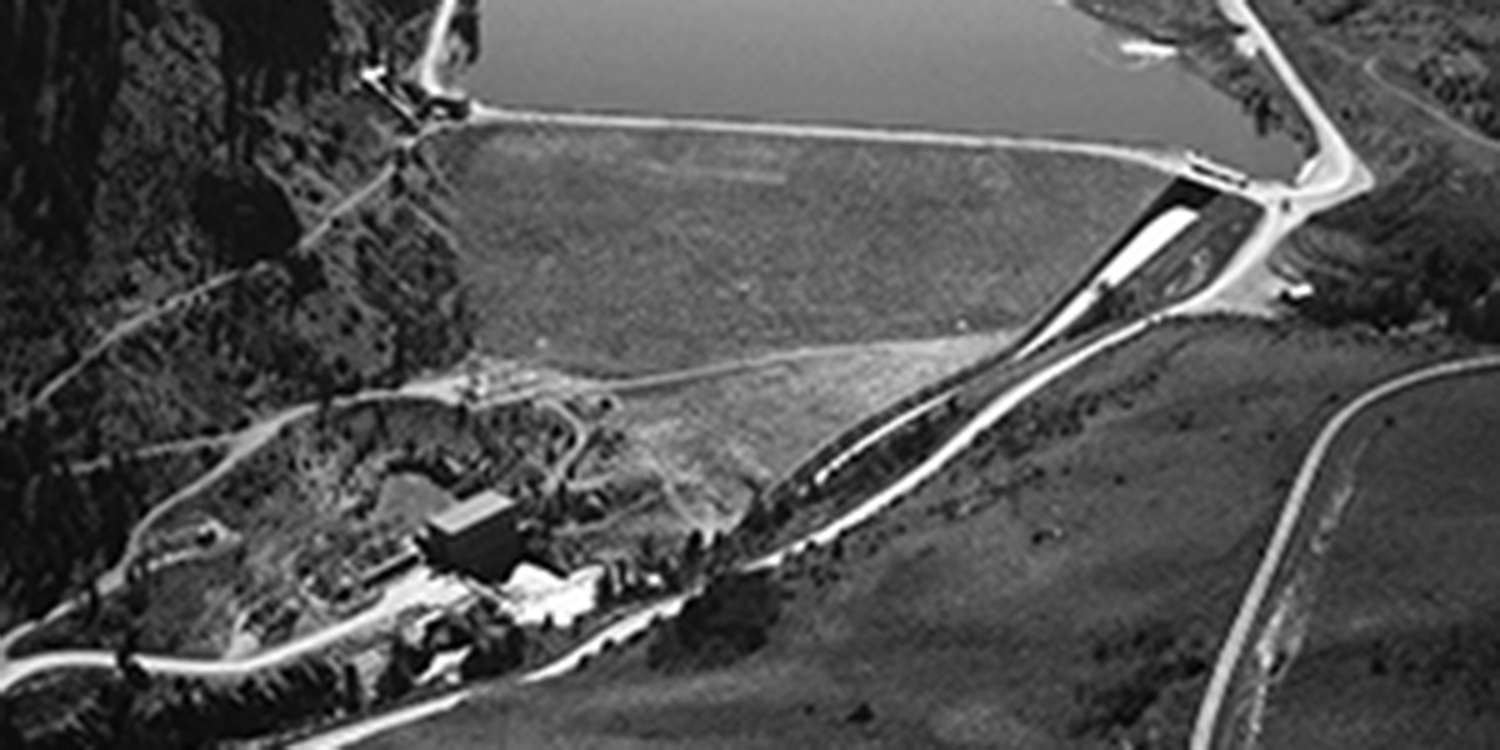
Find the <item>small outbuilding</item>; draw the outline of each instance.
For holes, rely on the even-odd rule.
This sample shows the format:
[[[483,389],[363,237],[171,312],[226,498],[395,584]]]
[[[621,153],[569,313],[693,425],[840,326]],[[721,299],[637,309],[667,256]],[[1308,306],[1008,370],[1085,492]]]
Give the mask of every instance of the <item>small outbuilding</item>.
[[[483,491],[429,518],[427,522],[427,535],[424,546],[434,567],[443,570],[463,573],[485,581],[502,582],[509,578],[521,558],[523,545],[519,528],[520,512],[516,501],[498,492]]]

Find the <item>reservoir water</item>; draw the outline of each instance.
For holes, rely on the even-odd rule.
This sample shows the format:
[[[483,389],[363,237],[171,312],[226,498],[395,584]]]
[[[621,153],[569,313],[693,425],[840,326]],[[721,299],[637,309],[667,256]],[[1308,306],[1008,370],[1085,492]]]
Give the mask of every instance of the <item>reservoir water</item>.
[[[1176,62],[1149,53],[1132,58],[1130,41],[1055,0],[481,0],[483,53],[460,84],[484,102],[499,106],[640,114],[707,116],[1067,137],[1187,146],[1257,175],[1294,175],[1300,157],[1285,137],[1260,137],[1238,104],[1184,71]]]

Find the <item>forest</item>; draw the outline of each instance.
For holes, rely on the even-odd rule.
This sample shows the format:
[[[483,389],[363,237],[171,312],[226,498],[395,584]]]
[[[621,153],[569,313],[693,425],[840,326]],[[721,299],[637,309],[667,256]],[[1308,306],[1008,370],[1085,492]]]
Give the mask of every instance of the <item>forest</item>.
[[[1309,229],[1295,239],[1314,265],[1308,274],[1316,293],[1293,303],[1311,320],[1332,325],[1363,323],[1383,331],[1403,328],[1425,318],[1437,318],[1449,333],[1478,342],[1500,342],[1500,299],[1494,284],[1500,269],[1500,218],[1493,209],[1500,197],[1492,181],[1457,168],[1446,154],[1438,153],[1421,161],[1398,180],[1369,195],[1312,219]]]

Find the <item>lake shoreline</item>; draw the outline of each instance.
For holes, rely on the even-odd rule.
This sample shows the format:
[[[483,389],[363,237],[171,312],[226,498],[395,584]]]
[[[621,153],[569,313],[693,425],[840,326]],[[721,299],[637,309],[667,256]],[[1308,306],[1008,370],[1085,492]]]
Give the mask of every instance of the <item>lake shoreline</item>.
[[[858,123],[861,128],[952,133],[956,135],[1021,134],[1059,140],[1145,145],[1174,144],[1209,154],[1253,174],[1274,178],[1291,176],[1302,156],[1276,129],[1256,129],[1240,97],[1228,96],[1200,72],[1195,50],[1161,46],[1161,36],[1127,26],[1132,42],[1146,41],[1148,64],[1124,64],[1098,52],[1101,44],[1119,45],[1118,25],[1084,8],[1038,4],[995,10],[957,5],[955,21],[908,20],[901,10],[885,9],[867,18],[785,8],[773,0],[762,13],[697,13],[686,28],[662,18],[677,0],[655,0],[640,19],[630,18],[613,36],[595,38],[606,19],[592,20],[531,8],[532,2],[480,5],[474,10],[484,31],[479,41],[451,36],[444,88],[500,110],[756,123],[794,123],[816,128]],[[847,34],[823,39],[828,30],[800,30],[832,19],[852,24]],[[909,21],[916,25],[909,31],[891,27]],[[955,35],[952,46],[935,42]],[[1142,51],[1121,50],[1134,60]]]

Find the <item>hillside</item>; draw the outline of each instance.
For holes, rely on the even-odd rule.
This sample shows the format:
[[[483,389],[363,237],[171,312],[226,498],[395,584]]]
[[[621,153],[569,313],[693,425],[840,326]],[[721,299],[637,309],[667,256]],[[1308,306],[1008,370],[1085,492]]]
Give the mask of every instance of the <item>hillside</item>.
[[[66,462],[117,457],[116,488],[153,481],[128,456],[153,444],[232,431],[276,408],[447,365],[464,353],[468,336],[442,231],[424,217],[431,209],[388,188],[392,113],[354,84],[354,68],[369,55],[410,56],[425,13],[422,3],[377,0],[317,0],[268,4],[235,0],[133,0],[24,2],[2,15],[8,88],[0,146],[0,173],[8,175],[0,208],[0,244],[7,266],[0,285],[0,479],[0,623],[45,609],[110,563],[128,528],[150,502],[129,492],[82,487],[61,468]]]
[[[1122,160],[1025,148],[897,144],[752,135],[498,124],[443,134],[426,146],[453,189],[462,272],[479,320],[477,343],[497,354],[620,374],[669,371],[804,346],[940,337],[1022,328],[1061,291],[1079,280],[1166,188],[1171,176]]]
[[[374,739],[361,747],[482,747],[502,736],[509,747],[968,747],[1181,747],[1217,649],[1302,454],[1321,424],[1346,398],[1375,382],[1450,352],[1286,325],[1207,321],[1167,326],[1068,375],[892,511],[756,584],[772,588],[752,615],[729,616],[730,600],[706,606],[703,622],[667,625],[574,676],[519,693],[505,684],[449,714]]]

